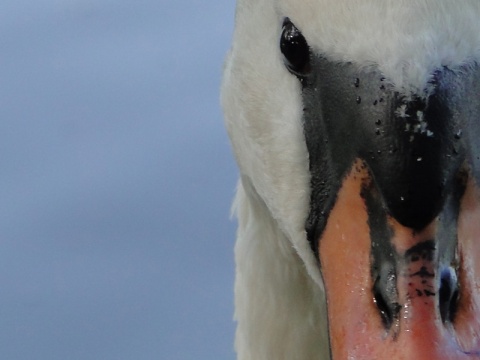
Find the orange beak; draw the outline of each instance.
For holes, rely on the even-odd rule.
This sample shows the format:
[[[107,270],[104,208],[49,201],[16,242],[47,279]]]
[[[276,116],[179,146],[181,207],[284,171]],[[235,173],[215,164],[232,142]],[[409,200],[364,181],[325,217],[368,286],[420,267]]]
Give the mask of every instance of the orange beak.
[[[396,266],[392,271],[383,272],[375,266],[373,256],[375,244],[372,239],[376,225],[369,214],[368,200],[365,195],[365,188],[369,188],[374,196],[379,196],[368,169],[357,161],[343,181],[325,228],[318,242],[318,252],[327,295],[330,339],[333,360],[381,360],[480,359],[480,241],[476,238],[480,232],[480,193],[471,176],[465,181],[464,190],[459,201],[459,214],[456,220],[456,232],[455,258],[459,260],[450,267],[442,267],[442,255],[439,250],[443,232],[448,228],[441,225],[446,220],[441,214],[422,230],[415,231],[402,225],[384,210],[384,217],[389,230],[389,238],[385,240],[391,247]],[[380,284],[376,284],[376,274],[379,274]]]

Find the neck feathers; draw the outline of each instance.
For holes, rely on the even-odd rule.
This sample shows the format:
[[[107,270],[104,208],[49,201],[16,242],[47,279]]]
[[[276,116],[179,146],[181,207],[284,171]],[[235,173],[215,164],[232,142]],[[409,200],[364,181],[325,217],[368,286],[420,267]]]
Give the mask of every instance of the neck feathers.
[[[322,291],[314,282],[308,274],[303,263],[290,242],[278,228],[265,205],[252,190],[247,192],[240,183],[236,196],[235,207],[239,222],[235,251],[236,265],[235,302],[236,307],[235,318],[238,323],[236,338],[236,348],[239,360],[297,359],[302,360],[329,359],[326,314]]]

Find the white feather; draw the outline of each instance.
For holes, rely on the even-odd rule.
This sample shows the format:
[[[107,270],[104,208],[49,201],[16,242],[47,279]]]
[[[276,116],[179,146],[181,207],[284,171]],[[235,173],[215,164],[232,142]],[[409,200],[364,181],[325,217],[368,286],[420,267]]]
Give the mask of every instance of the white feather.
[[[279,48],[279,39],[283,18],[288,16],[301,31],[314,51],[335,61],[350,61],[361,67],[375,64],[398,90],[406,93],[422,91],[427,85],[431,73],[438,67],[470,64],[480,58],[480,0],[376,0],[362,1],[342,0],[239,0],[237,4],[236,25],[232,47],[225,64],[222,99],[227,128],[242,176],[235,202],[239,225],[236,249],[237,275],[235,289],[236,319],[238,323],[236,346],[240,359],[297,359],[302,360],[325,359],[327,355],[327,331],[321,274],[306,238],[304,229],[309,207],[309,186],[308,155],[303,134],[301,90],[299,81],[286,71]]]
[[[240,183],[235,202],[239,223],[238,236],[235,251],[237,267],[235,290],[236,318],[238,325],[235,344],[239,359],[265,360],[270,359],[307,359],[326,358],[329,349],[325,347],[327,336],[325,315],[322,292],[307,273],[304,265],[289,241],[279,229],[277,223],[272,219],[263,202],[256,196],[247,196],[242,185]],[[248,184],[248,180],[243,182]]]

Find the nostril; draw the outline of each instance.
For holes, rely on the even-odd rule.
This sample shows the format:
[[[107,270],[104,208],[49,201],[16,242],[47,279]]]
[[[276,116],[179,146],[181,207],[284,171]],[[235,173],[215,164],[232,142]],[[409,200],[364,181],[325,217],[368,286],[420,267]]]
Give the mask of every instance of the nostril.
[[[373,287],[373,291],[374,301],[379,311],[383,324],[385,328],[389,329],[398,317],[400,306],[397,301],[396,278],[394,274],[390,273],[389,275],[384,277],[378,276],[375,282]]]
[[[458,306],[458,298],[459,294],[457,276],[452,268],[447,268],[442,271],[441,274],[439,292],[439,309],[441,317],[443,322],[453,322]]]
[[[374,301],[380,313],[383,325],[387,328],[390,328],[393,322],[393,313],[387,303],[387,302],[382,293],[378,288],[374,287]]]
[[[456,313],[458,308],[459,292],[458,288],[456,288],[453,293],[450,301],[449,312],[449,321],[452,322],[454,321]]]

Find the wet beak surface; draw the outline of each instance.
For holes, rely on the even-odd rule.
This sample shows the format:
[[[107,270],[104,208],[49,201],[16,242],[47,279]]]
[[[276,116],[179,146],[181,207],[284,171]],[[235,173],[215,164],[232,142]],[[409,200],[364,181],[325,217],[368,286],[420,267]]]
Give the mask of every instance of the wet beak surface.
[[[373,183],[368,168],[357,161],[342,182],[325,228],[318,242],[319,259],[327,293],[330,339],[333,360],[430,359],[480,359],[480,261],[480,240],[480,218],[479,195],[476,184],[469,177],[461,200],[457,226],[457,263],[454,270],[446,275],[440,265],[437,240],[443,230],[440,215],[420,231],[415,231],[402,225],[389,215],[384,213],[392,236],[385,240],[391,243],[396,266],[389,280],[394,287],[395,304],[385,304],[385,299],[376,292],[372,253],[372,221],[364,194],[365,186]]]

